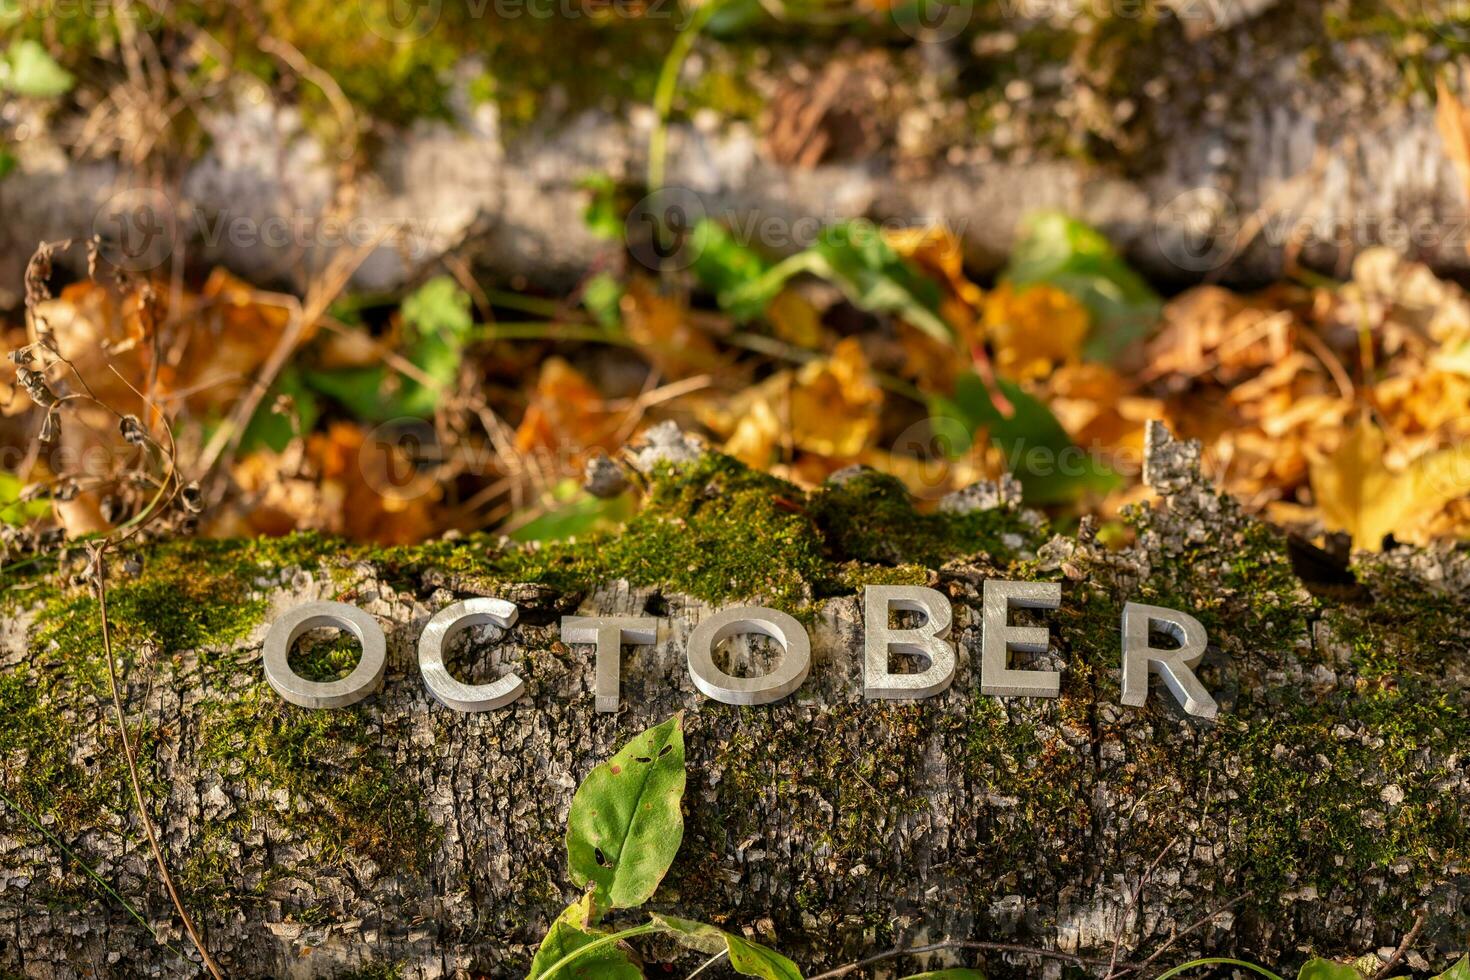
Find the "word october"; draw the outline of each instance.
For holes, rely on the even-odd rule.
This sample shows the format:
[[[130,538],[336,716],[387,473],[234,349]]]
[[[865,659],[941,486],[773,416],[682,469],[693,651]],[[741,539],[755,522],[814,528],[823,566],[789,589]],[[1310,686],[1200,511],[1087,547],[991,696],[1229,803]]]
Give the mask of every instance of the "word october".
[[[292,609],[274,621],[264,642],[263,661],[268,682],[286,701],[309,708],[340,707],[356,703],[380,688],[386,662],[386,639],[375,618],[360,609],[338,602],[312,602]],[[692,682],[706,697],[732,705],[759,705],[773,703],[795,692],[809,675],[811,642],[804,627],[788,614],[767,607],[731,607],[702,619],[688,638],[687,661]],[[917,699],[938,695],[950,687],[956,670],[956,647],[948,639],[952,623],[951,601],[931,588],[903,585],[869,585],[864,588],[864,695],[874,699]],[[1177,610],[1129,602],[1122,612],[1121,702],[1129,707],[1146,704],[1149,673],[1158,675],[1188,715],[1215,718],[1218,706],[1193,672],[1209,641],[1198,620]],[[1049,647],[1047,627],[1012,625],[1009,612],[1014,608],[1055,609],[1060,605],[1060,584],[988,580],[983,587],[980,684],[983,695],[1058,698],[1061,678],[1057,671],[1016,669],[1009,664],[1011,651],[1042,653]],[[448,708],[469,712],[503,708],[523,693],[525,683],[513,672],[481,685],[466,685],[451,676],[444,661],[448,641],[472,626],[491,624],[507,629],[517,621],[517,606],[498,598],[476,598],[454,604],[432,617],[420,637],[417,657],[427,691]],[[562,642],[595,646],[595,705],[598,712],[616,712],[620,702],[621,647],[657,642],[658,618],[621,616],[573,616],[561,621]],[[318,683],[299,676],[287,662],[295,641],[312,627],[342,628],[356,636],[363,654],[354,670],[342,680]],[[783,650],[777,666],[759,677],[741,677],[725,673],[714,663],[714,648],[723,641],[744,633],[771,637]],[[920,673],[894,673],[889,659],[893,653],[918,656],[928,663]],[[906,628],[890,627],[890,614],[896,610],[920,614],[922,625]],[[1166,650],[1152,646],[1150,633],[1157,629],[1179,644]]]

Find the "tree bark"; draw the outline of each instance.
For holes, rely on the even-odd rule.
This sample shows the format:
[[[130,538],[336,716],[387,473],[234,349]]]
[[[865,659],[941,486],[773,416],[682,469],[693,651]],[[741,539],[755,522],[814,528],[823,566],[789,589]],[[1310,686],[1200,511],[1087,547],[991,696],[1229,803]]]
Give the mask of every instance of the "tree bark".
[[[891,518],[888,484],[863,473],[804,496],[793,488],[735,498],[738,465],[697,460],[658,475],[640,528],[709,529],[761,505],[786,529],[808,529],[847,585],[774,579],[765,599],[805,616],[813,641],[812,673],[797,694],[773,706],[734,709],[702,698],[685,669],[685,639],[703,614],[744,599],[703,600],[648,577],[568,589],[555,561],[520,585],[503,580],[504,553],[480,540],[372,555],[315,540],[153,546],[108,597],[159,834],[212,954],[230,976],[461,975],[519,976],[552,917],[571,899],[562,834],[574,786],[634,733],[684,709],[689,760],[683,847],[652,906],[721,923],[784,950],[811,973],[885,949],[953,939],[1008,943],[1099,960],[1081,972],[1102,977],[1114,953],[1149,976],[1196,953],[1250,956],[1286,970],[1308,951],[1353,956],[1396,945],[1420,912],[1428,919],[1408,962],[1423,969],[1465,946],[1470,896],[1466,737],[1470,556],[1456,549],[1360,556],[1357,582],[1304,592],[1281,540],[1196,481],[1186,455],[1183,475],[1157,454],[1150,476],[1166,501],[1138,518],[1136,545],[1111,553],[1090,538],[1020,534],[928,569],[883,563],[857,529]],[[0,969],[28,977],[196,975],[197,964],[166,949],[58,849],[63,843],[177,948],[186,948],[119,778],[117,741],[96,676],[95,603],[54,573],[29,579],[0,631],[0,687],[6,803],[0,823]],[[283,608],[320,598],[360,605],[384,624],[390,659],[382,690],[353,708],[311,711],[283,704],[265,684],[258,657],[269,622]],[[914,703],[863,700],[860,580],[930,582],[954,601],[959,672],[947,693]],[[525,696],[504,710],[462,715],[434,702],[417,676],[416,637],[433,611],[477,593],[516,601],[521,622],[489,637],[490,655],[469,680],[513,668],[526,680]],[[1118,704],[1119,613],[1127,598],[1177,607],[1201,617],[1212,633],[1202,676],[1221,706],[1213,723],[1184,716],[1157,682],[1144,709]],[[1052,628],[1051,648],[1029,665],[1062,670],[1060,699],[994,698],[978,694],[979,588],[990,576],[1062,581],[1063,608],[1035,617]],[[624,652],[621,712],[595,713],[591,649],[559,643],[559,617],[576,611],[664,617],[658,645]],[[995,977],[1060,976],[1062,961],[1017,953],[968,952]],[[991,521],[1027,529],[1036,518],[1008,510],[954,518],[953,533]],[[756,671],[770,654],[735,641],[731,657]],[[689,570],[727,559],[688,541]],[[751,574],[783,569],[783,551]]]

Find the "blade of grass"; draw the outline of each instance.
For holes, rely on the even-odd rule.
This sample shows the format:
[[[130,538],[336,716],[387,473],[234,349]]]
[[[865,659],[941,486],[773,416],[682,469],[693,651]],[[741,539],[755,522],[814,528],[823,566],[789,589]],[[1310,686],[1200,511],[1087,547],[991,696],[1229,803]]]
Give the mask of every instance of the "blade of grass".
[[[647,191],[650,195],[662,188],[665,172],[668,120],[681,69],[697,37],[712,16],[722,6],[723,0],[706,0],[695,11],[680,31],[664,60],[656,86],[653,104],[656,116],[654,127],[650,133],[648,151]]]
[[[30,812],[9,796],[4,790],[0,788],[0,801],[19,814],[48,841],[70,859],[107,895],[116,901],[163,947],[188,962],[182,951],[162,939],[137,909],[120,894],[89,865],[48,829]]]

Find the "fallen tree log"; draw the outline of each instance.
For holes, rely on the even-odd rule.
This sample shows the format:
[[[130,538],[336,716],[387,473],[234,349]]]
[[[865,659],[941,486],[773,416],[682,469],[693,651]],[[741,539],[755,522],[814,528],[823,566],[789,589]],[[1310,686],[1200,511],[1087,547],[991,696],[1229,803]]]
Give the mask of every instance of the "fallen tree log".
[[[1169,286],[1215,277],[1247,285],[1274,281],[1293,263],[1342,274],[1362,250],[1384,243],[1450,277],[1470,272],[1465,187],[1439,135],[1424,80],[1455,64],[1461,21],[1431,5],[1341,14],[1329,5],[1179,1],[1174,10],[1073,18],[1067,5],[1025,4],[994,22],[978,19],[956,34],[826,35],[797,26],[768,52],[761,33],[702,43],[683,76],[686,89],[739,92],[728,106],[695,97],[670,124],[667,184],[681,192],[676,202],[735,226],[742,242],[774,255],[798,251],[823,225],[857,217],[907,226],[944,224],[962,238],[971,268],[993,273],[1011,253],[1019,220],[1034,209],[1060,208],[1101,227],[1148,278]],[[278,93],[252,76],[233,78],[198,111],[199,149],[157,145],[147,168],[93,151],[95,122],[85,113],[26,116],[14,171],[0,183],[0,283],[14,291],[36,241],[99,235],[107,257],[134,271],[162,268],[164,261],[226,266],[249,281],[301,291],[346,246],[375,246],[352,278],[359,290],[395,289],[431,272],[448,252],[473,263],[488,279],[565,292],[617,250],[583,225],[587,177],[606,174],[634,189],[643,185],[652,120],[645,101],[569,98],[587,65],[574,55],[535,98],[534,126],[471,91],[485,73],[519,75],[522,66],[484,63],[485,22],[456,25],[447,5],[437,31],[460,39],[462,57],[432,118],[374,119],[369,105],[356,107],[352,132],[313,129],[295,94]],[[344,140],[378,147],[343,168]],[[836,111],[812,91],[837,84]],[[76,101],[106,100],[107,90]]]
[[[967,952],[994,977],[1104,975],[1113,956],[1147,976],[1203,952],[1247,956],[1288,969],[1312,952],[1354,956],[1393,946],[1424,916],[1407,965],[1439,968],[1468,941],[1470,552],[1400,548],[1303,584],[1281,537],[1199,483],[1188,447],[1156,446],[1149,475],[1163,502],[1132,516],[1136,543],[1110,552],[1090,532],[1056,536],[1001,495],[973,493],[919,516],[898,484],[870,472],[845,473],[810,495],[718,456],[682,452],[656,465],[643,507],[622,535],[526,551],[476,537],[380,552],[316,538],[156,544],[114,560],[108,607],[156,823],[181,890],[228,976],[519,976],[549,922],[572,897],[561,838],[573,790],[591,768],[640,729],[685,709],[689,760],[683,847],[653,907],[718,922],[785,951],[811,973],[885,949],[955,937],[1073,955],[1074,963],[1022,952]],[[195,975],[199,970],[155,873],[123,777],[98,640],[98,602],[59,568],[11,580],[0,644],[0,743],[6,799],[0,809],[0,970],[28,977]],[[371,612],[389,638],[384,687],[352,708],[313,711],[286,704],[265,683],[259,653],[270,621],[288,606],[333,598]],[[733,707],[706,700],[692,685],[683,655],[690,629],[714,608],[759,602],[792,612],[810,629],[812,673],[795,695],[767,707]],[[865,701],[862,691],[861,586],[876,583],[927,583],[954,602],[959,671],[949,691],[919,702]],[[1119,705],[1119,614],[1129,599],[1191,611],[1211,633],[1200,676],[1221,706],[1215,721],[1187,717],[1157,683],[1143,709]],[[1062,671],[1060,698],[991,698],[978,693],[979,592],[988,577],[1061,582],[1062,608],[1034,615],[1052,641],[1029,665]],[[506,709],[464,715],[433,701],[418,676],[414,644],[433,611],[480,594],[514,600],[520,623],[479,639],[460,675],[474,683],[511,668],[526,681],[525,695]],[[620,713],[596,712],[591,649],[559,641],[559,618],[577,611],[661,617],[659,643],[624,652]],[[735,661],[759,665],[763,649],[735,641]],[[328,646],[317,667],[341,666],[342,651]]]

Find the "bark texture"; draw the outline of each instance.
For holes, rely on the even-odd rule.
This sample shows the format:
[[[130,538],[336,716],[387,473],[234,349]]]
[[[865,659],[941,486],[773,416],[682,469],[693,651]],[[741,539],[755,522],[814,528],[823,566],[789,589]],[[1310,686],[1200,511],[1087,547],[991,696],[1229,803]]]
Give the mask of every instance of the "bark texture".
[[[572,794],[584,774],[639,729],[686,709],[689,768],[684,845],[653,906],[751,931],[813,971],[893,946],[960,937],[1034,946],[1138,962],[1175,940],[1145,976],[1200,952],[1250,956],[1286,969],[1313,952],[1357,955],[1396,945],[1420,912],[1429,917],[1408,963],[1440,968],[1465,942],[1470,913],[1466,682],[1470,675],[1470,554],[1401,550],[1357,563],[1358,584],[1338,580],[1323,597],[1304,592],[1280,539],[1192,478],[1189,453],[1155,454],[1150,476],[1166,503],[1136,515],[1137,544],[1111,553],[1090,537],[1051,536],[1013,508],[921,518],[874,474],[850,474],[808,496],[711,456],[662,469],[632,529],[659,552],[635,559],[628,538],[527,556],[478,539],[373,555],[318,540],[160,546],[138,554],[143,570],[113,584],[114,624],[126,654],[127,697],[151,773],[153,817],[214,955],[231,976],[518,976],[549,921],[571,897],[561,836]],[[0,970],[28,977],[196,975],[196,964],[165,949],[57,849],[62,841],[178,948],[184,946],[121,784],[95,640],[95,602],[55,576],[34,578],[0,629],[0,738],[6,793],[48,828],[45,837],[11,804],[0,808]],[[309,712],[281,704],[261,677],[259,647],[273,611],[313,598],[351,601],[379,618],[390,642],[384,689],[353,709]],[[772,707],[733,709],[702,699],[684,669],[684,640],[701,615],[747,596],[791,609],[810,623],[815,660],[797,695]],[[866,581],[928,582],[955,600],[959,671],[951,691],[918,704],[863,701],[859,586]],[[1212,633],[1203,677],[1222,705],[1213,724],[1184,717],[1157,684],[1143,710],[1118,705],[1119,613],[1128,598],[1195,611]],[[978,695],[979,589],[987,576],[1062,581],[1063,609],[1034,618],[1052,627],[1052,648],[1032,662],[1062,670],[1061,699],[1000,699]],[[521,623],[476,642],[471,679],[511,666],[526,680],[526,695],[507,710],[457,714],[431,700],[417,676],[415,641],[428,616],[454,600],[490,592],[519,603]],[[594,713],[592,651],[558,643],[558,618],[575,611],[665,616],[659,644],[625,654],[621,714]],[[983,955],[992,977],[1061,976],[1061,965],[1025,955]],[[769,653],[736,643],[732,657],[755,664]],[[746,566],[724,550],[771,548]]]

